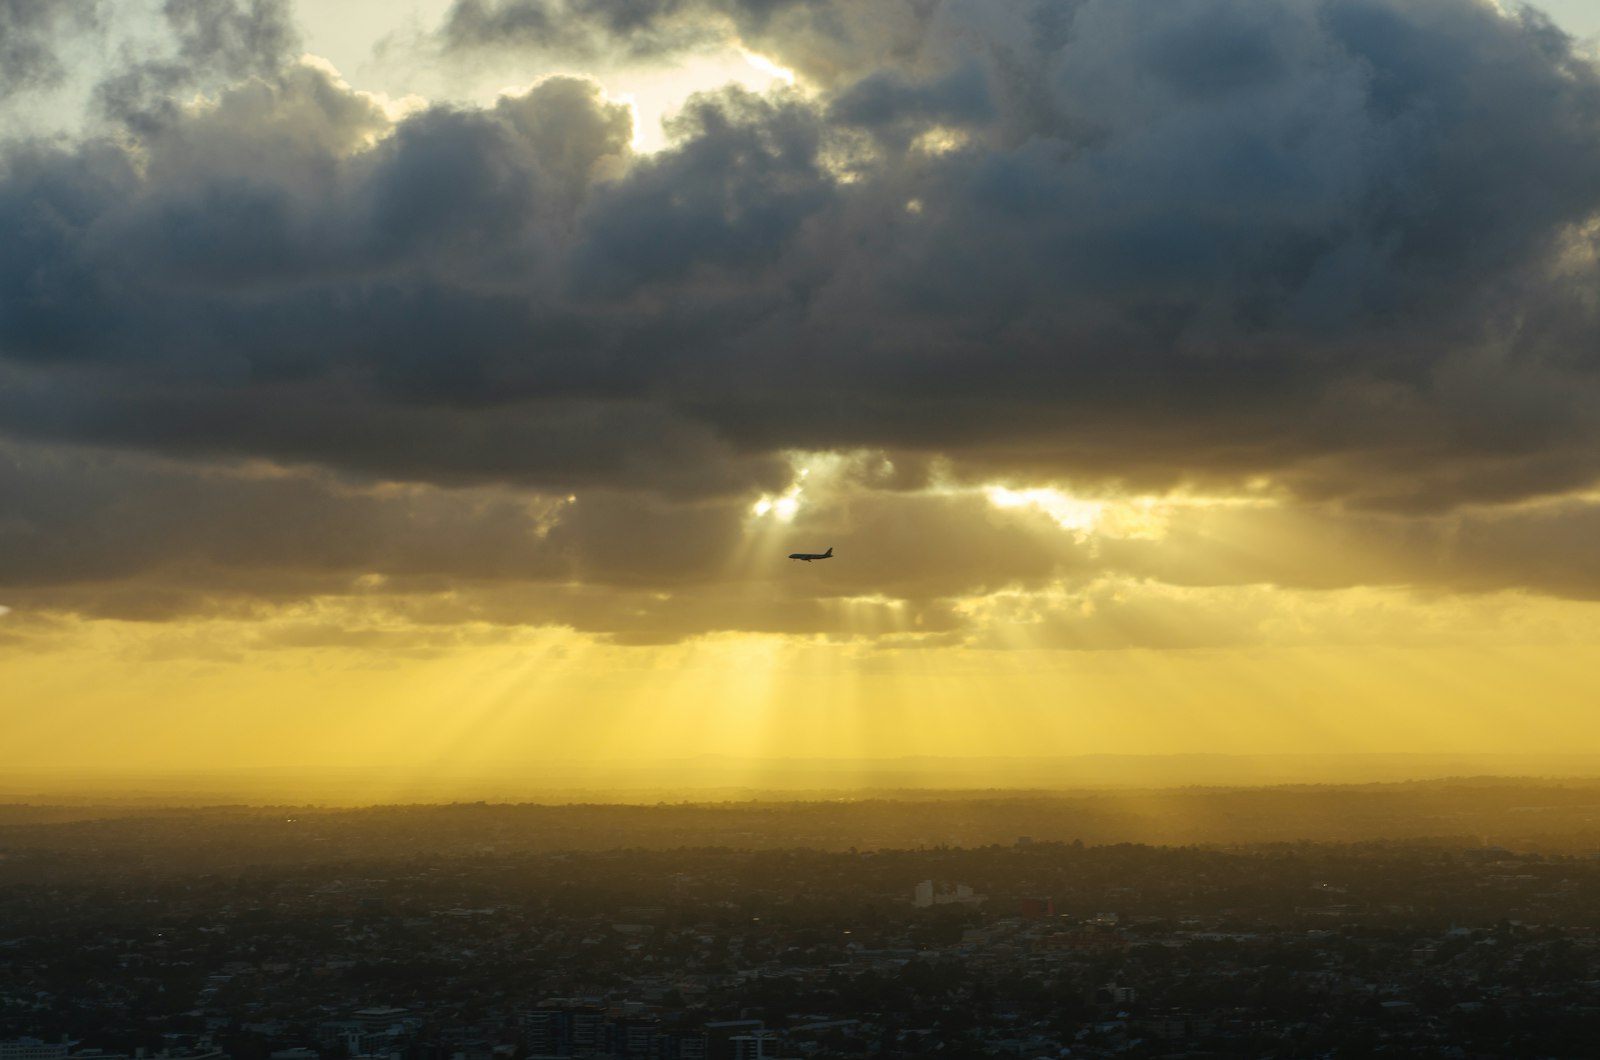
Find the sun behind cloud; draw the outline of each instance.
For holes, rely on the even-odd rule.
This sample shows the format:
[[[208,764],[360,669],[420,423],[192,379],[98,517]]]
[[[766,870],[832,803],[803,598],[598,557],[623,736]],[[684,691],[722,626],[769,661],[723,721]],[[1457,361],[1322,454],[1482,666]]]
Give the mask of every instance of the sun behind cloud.
[[[1589,52],[1538,15],[1466,0],[1103,2],[992,9],[957,3],[584,5],[567,0],[475,0],[379,10],[369,31],[278,1],[138,8],[80,5],[3,16],[26,61],[0,73],[0,617],[6,739],[54,768],[339,762],[353,755],[403,770],[504,770],[543,754],[584,761],[702,753],[779,756],[1561,749],[1591,743],[1600,469],[1596,224],[1600,224],[1600,75]],[[785,559],[833,547],[826,564]]]

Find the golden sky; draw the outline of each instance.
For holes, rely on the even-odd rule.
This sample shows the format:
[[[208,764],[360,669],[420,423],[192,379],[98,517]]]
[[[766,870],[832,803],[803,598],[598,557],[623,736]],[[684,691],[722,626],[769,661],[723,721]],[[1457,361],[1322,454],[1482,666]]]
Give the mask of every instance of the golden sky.
[[[1600,83],[1582,7],[1503,8],[1478,0],[1130,0],[1008,5],[474,0],[303,6],[237,2],[56,6],[0,15],[15,52],[0,86],[0,284],[0,740],[33,767],[86,774],[270,767],[495,773],[713,754],[741,759],[1352,753],[1597,754],[1600,496]]]

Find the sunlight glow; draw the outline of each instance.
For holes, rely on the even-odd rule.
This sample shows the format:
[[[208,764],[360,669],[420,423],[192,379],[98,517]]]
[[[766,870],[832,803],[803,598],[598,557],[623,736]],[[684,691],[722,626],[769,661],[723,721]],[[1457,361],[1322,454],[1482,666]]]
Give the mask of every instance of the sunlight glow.
[[[963,130],[940,125],[936,125],[919,134],[912,143],[912,150],[925,154],[935,156],[947,154],[964,147],[970,141],[970,136]]]
[[[361,768],[529,776],[565,763],[676,757],[1600,749],[1600,568],[1591,559],[1600,503],[1584,401],[1594,376],[1574,342],[1600,305],[1600,215],[1572,194],[1486,233],[1485,275],[1509,290],[1471,317],[1372,318],[1415,371],[1393,370],[1336,310],[1393,272],[1370,210],[1346,220],[1343,189],[1375,186],[1403,212],[1451,172],[1394,137],[1360,57],[1309,22],[1268,49],[1303,89],[1188,100],[1152,80],[1174,56],[1127,74],[1121,18],[1088,16],[1065,83],[1056,31],[991,5],[605,4],[560,0],[263,0],[253,3],[27,4],[21,40],[57,71],[10,85],[1,166],[29,230],[11,241],[48,349],[84,349],[81,361],[0,358],[6,428],[0,457],[0,741],[17,763],[65,770]],[[1587,115],[1587,61],[1517,0],[1458,0],[1518,18],[1417,16],[1443,33],[1415,96],[1450,104],[1457,79],[1515,97],[1505,115]],[[1107,406],[1048,363],[1065,349],[1117,358],[1161,348],[1169,325],[1202,353],[1230,331],[1309,372],[1210,372],[1196,391],[1152,354]],[[1079,283],[1101,245],[1151,242],[1184,251],[1168,272]],[[1236,218],[1232,194],[1184,194],[1166,150],[1204,174],[1297,185]],[[1229,326],[1228,292],[1282,289],[1328,310]],[[479,367],[500,401],[414,400],[391,385]],[[1327,229],[1342,247],[1315,275],[1251,248]],[[1597,0],[1532,0],[1581,22],[1600,30]],[[158,368],[135,379],[121,352],[149,347]],[[1269,149],[1237,150],[1252,117]],[[1169,41],[1211,47],[1181,19]],[[1570,121],[1526,142],[1593,132]],[[1171,310],[1200,298],[1195,326]],[[1306,123],[1305,92],[1328,104]]]
[[[796,83],[796,73],[792,70],[784,67],[765,56],[750,50],[742,45],[738,45],[738,50],[745,62],[758,71],[792,86]]]
[[[798,480],[785,493],[775,496],[765,495],[752,506],[752,513],[758,517],[764,517],[770,514],[779,521],[786,523],[792,522],[800,508],[800,498],[802,483]]]
[[[398,97],[392,97],[383,92],[357,90],[347,81],[332,61],[322,56],[308,52],[301,55],[298,60],[301,66],[317,70],[327,76],[337,88],[370,102],[379,108],[390,122],[398,123],[411,115],[426,109],[430,102],[419,94],[411,93]],[[368,145],[375,142],[374,138]]]
[[[293,762],[310,769],[347,763],[354,748],[364,763],[396,770],[394,781],[521,769],[535,749],[560,746],[563,759],[590,761],[701,755],[952,755],[1217,751],[1393,750],[1397,732],[1411,745],[1445,751],[1551,751],[1550,732],[1592,735],[1594,617],[1585,606],[1510,595],[1498,601],[1419,601],[1403,591],[1354,590],[1333,594],[1253,587],[1218,590],[1110,580],[1079,591],[1064,583],[1044,592],[999,592],[962,601],[972,639],[919,638],[907,603],[875,594],[831,599],[849,617],[852,637],[722,633],[670,645],[621,646],[567,629],[407,623],[408,607],[334,600],[247,619],[194,620],[175,626],[61,618],[0,652],[15,702],[53,707],[15,713],[11,735],[43,750],[38,766],[108,770],[134,758],[151,768],[175,768],[201,760],[243,768]],[[1507,702],[1523,704],[1531,721],[1508,732],[1500,721]],[[1551,644],[1546,629],[1563,630],[1565,641]]]
[[[989,488],[986,492],[991,503],[1000,508],[1033,507],[1045,513],[1062,528],[1083,537],[1096,528],[1107,506],[1103,503],[1072,498],[1054,489],[1036,489],[1013,490],[999,486]]]
[[[630,67],[594,73],[605,86],[607,99],[629,104],[635,117],[631,147],[639,154],[651,154],[669,147],[671,140],[665,125],[696,93],[711,92],[733,85],[760,94],[776,90],[793,90],[796,86],[796,74],[741,46],[713,52],[681,57],[669,64]]]
[[[1179,493],[1157,496],[1090,498],[1078,497],[1053,487],[1034,487],[1018,489],[997,485],[986,487],[983,492],[991,504],[1000,509],[1033,509],[1041,512],[1081,542],[1093,535],[1114,539],[1156,541],[1166,537],[1173,519],[1185,510],[1219,508],[1267,508],[1277,505],[1276,499],[1264,493],[1268,484],[1252,485],[1257,495],[1217,497]]]
[[[786,454],[790,468],[794,469],[794,481],[782,494],[764,493],[750,508],[750,513],[758,519],[769,515],[780,522],[793,522],[805,505],[802,501],[824,504],[843,487],[843,479],[867,471],[877,474],[893,474],[895,465],[882,456],[857,453],[817,453],[794,452]]]

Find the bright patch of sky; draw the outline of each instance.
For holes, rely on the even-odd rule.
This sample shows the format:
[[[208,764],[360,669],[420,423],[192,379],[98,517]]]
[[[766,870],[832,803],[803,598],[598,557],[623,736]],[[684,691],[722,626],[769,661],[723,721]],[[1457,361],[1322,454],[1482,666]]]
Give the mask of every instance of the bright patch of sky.
[[[795,74],[764,56],[734,45],[720,52],[694,54],[627,69],[556,69],[533,64],[508,79],[505,67],[463,69],[440,61],[427,40],[444,22],[455,0],[343,0],[336,4],[299,1],[293,10],[307,52],[329,62],[354,88],[392,100],[414,99],[467,101],[487,105],[505,90],[521,91],[539,78],[559,73],[582,73],[598,78],[610,98],[631,104],[635,114],[634,148],[641,151],[656,151],[667,144],[661,122],[680,108],[692,93],[733,83],[759,92],[795,84]],[[62,59],[74,75],[57,90],[39,95],[28,108],[14,108],[0,125],[0,136],[35,135],[79,131],[93,83],[129,54],[154,47],[163,26],[160,0],[129,0],[103,8],[109,21],[100,32],[71,41]],[[1591,55],[1600,55],[1600,0],[1543,0],[1533,6],[1545,11]],[[924,146],[932,150],[947,149],[954,144],[938,138]],[[1494,0],[1507,11],[1523,6],[1515,0]]]
[[[415,93],[429,99],[454,99],[489,104],[501,93],[520,93],[536,80],[556,74],[583,74],[597,78],[609,98],[630,104],[634,112],[633,147],[643,153],[661,149],[667,141],[662,123],[694,93],[734,83],[758,92],[795,83],[795,75],[766,57],[735,45],[718,52],[685,55],[630,67],[610,69],[589,64],[555,67],[531,61],[508,78],[505,65],[446,70],[431,57],[422,41],[445,21],[454,0],[413,0],[409,3],[393,3],[388,0],[348,0],[340,4],[299,3],[296,8],[296,22],[305,35],[305,49],[330,61],[354,87],[398,99]]]
[[[1600,3],[1595,0],[1544,0],[1538,3],[1530,5],[1546,12],[1566,31],[1584,42],[1584,51],[1594,55],[1600,47]],[[1503,4],[1502,6],[1521,6]]]

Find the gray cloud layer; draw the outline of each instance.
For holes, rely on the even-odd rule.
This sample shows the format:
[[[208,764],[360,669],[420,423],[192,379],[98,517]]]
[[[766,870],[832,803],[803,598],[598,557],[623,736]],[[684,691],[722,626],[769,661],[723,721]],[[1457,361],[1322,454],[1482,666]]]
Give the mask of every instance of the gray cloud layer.
[[[0,0],[0,103],[28,91],[57,84],[64,76],[65,70],[56,45],[63,35],[94,25],[98,6],[96,0]]]
[[[1369,586],[1473,594],[1518,590],[1577,600],[1600,600],[1600,568],[1591,545],[1600,524],[1600,508],[1580,501],[1429,517],[1353,513],[1329,506],[1194,506],[1179,508],[1155,537],[1063,533],[1042,511],[994,508],[981,492],[907,492],[883,476],[836,482],[789,526],[766,524],[748,540],[751,512],[743,502],[671,503],[634,491],[599,491],[571,501],[497,487],[440,488],[352,482],[323,474],[232,463],[196,464],[52,445],[1,445],[0,593],[20,613],[59,612],[142,620],[198,615],[243,618],[325,598],[349,598],[354,608],[432,627],[471,621],[503,626],[556,624],[644,643],[736,630],[925,638],[978,632],[989,614],[1004,619],[1046,608],[1041,632],[1056,631],[1069,646],[1234,642],[1259,622],[1206,622],[1205,599],[1170,597],[1166,590],[1273,587],[1317,593]],[[787,551],[835,545],[839,561],[809,566],[783,561]],[[1015,601],[962,614],[958,602],[1000,590]],[[1221,596],[1234,620],[1250,610]]]
[[[805,73],[817,91],[759,96],[732,89],[695,98],[675,120],[669,150],[636,158],[629,113],[585,79],[553,78],[486,108],[437,105],[394,122],[369,98],[296,61],[292,21],[279,3],[171,3],[172,52],[138,59],[99,86],[108,134],[70,145],[10,142],[0,160],[0,433],[36,446],[96,446],[148,454],[169,511],[195,513],[182,531],[150,533],[214,564],[481,577],[503,551],[506,575],[654,586],[711,576],[754,496],[787,485],[784,450],[890,449],[905,466],[939,455],[967,478],[1163,486],[1269,475],[1313,508],[1424,516],[1573,490],[1599,475],[1595,219],[1600,210],[1600,75],[1536,12],[1506,17],[1476,0],[1065,0],[1038,4],[461,0],[439,32],[449,57],[484,48],[655,55],[736,39]],[[857,510],[860,549],[880,552],[869,590],[918,598],[1053,577],[1079,563],[933,498],[883,496]],[[371,480],[594,493],[548,533],[552,549],[450,548],[443,539],[501,532],[457,513],[436,542],[395,543],[396,502],[334,502],[306,482],[219,486],[203,468],[234,459],[262,459]],[[11,498],[3,581],[58,584],[147,573],[166,561],[90,528],[141,501],[90,474],[99,491],[50,518]],[[1516,561],[1494,525],[1472,570],[1455,566],[1437,579],[1590,596],[1588,576]],[[338,556],[221,514],[237,502],[330,519],[329,535],[367,543]],[[61,20],[15,2],[0,5],[0,28],[30,56],[13,85],[50,74],[46,37]],[[937,575],[944,544],[1006,556]],[[55,471],[33,469],[11,494],[41,505]],[[686,559],[669,563],[631,536],[643,530]],[[1527,529],[1570,547],[1573,521]],[[33,522],[57,527],[50,543],[14,536]],[[179,106],[198,88],[215,93],[211,106]]]

